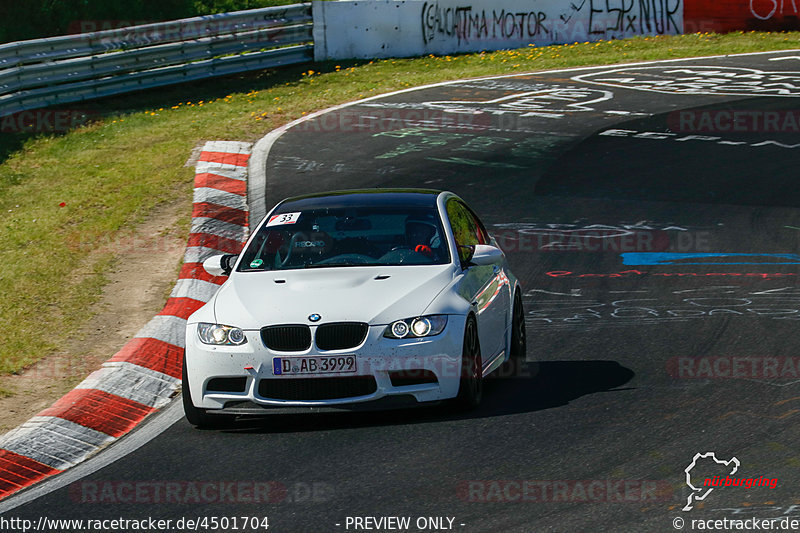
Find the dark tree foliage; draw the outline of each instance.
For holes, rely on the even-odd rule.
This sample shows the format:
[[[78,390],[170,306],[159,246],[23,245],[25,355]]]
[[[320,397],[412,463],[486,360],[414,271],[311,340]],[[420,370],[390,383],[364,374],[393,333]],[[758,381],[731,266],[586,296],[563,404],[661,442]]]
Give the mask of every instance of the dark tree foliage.
[[[194,4],[198,14],[214,14],[241,10],[297,3],[311,0],[256,0],[195,0]]]
[[[115,28],[123,26],[183,18],[194,16],[293,3],[286,0],[79,0],[0,0],[0,43],[90,31]]]

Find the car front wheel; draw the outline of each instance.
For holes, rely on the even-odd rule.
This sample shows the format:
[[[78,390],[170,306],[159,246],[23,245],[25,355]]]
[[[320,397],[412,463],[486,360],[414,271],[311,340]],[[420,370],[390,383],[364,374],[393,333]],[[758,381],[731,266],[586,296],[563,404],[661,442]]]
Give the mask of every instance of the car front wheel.
[[[518,291],[515,294],[512,318],[512,332],[511,341],[510,358],[523,364],[526,360],[526,327],[521,295]]]
[[[474,317],[470,315],[466,322],[462,352],[462,359],[459,391],[457,401],[464,409],[476,409],[481,402],[483,390],[482,363],[477,327]]]
[[[181,386],[183,407],[186,419],[191,424],[199,428],[204,428],[215,427],[233,419],[230,415],[209,415],[205,409],[194,406],[191,397],[186,365],[186,359],[184,355],[182,370],[182,381]]]

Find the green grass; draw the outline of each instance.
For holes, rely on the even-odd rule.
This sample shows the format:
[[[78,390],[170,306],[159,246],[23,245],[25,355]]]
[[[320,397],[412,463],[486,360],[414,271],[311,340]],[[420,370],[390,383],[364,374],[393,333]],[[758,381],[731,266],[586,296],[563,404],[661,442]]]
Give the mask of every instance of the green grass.
[[[800,33],[698,34],[673,37],[651,37],[454,56],[350,62],[335,62],[280,69],[134,94],[78,106],[103,113],[102,119],[62,135],[4,135],[0,142],[0,243],[0,295],[0,327],[6,333],[0,347],[0,375],[17,372],[52,352],[87,320],[86,309],[99,297],[105,280],[103,274],[114,259],[112,252],[91,252],[112,240],[119,232],[142,221],[158,206],[192,194],[193,170],[183,166],[192,149],[204,140],[256,140],[270,130],[300,116],[331,105],[404,88],[453,79],[589,65],[794,48],[800,44]]]

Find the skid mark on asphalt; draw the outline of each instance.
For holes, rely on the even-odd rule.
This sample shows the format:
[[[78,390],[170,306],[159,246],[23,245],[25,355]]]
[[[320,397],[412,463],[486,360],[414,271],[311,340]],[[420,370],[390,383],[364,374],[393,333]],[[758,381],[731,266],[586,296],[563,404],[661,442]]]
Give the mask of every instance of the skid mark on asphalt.
[[[777,415],[770,415],[763,413],[755,413],[751,411],[729,411],[717,418],[720,420],[724,420],[737,415],[762,419],[764,418],[774,420],[783,420],[789,418],[798,413],[800,409],[790,409]],[[772,404],[772,406],[781,406],[790,402],[800,400],[800,396],[778,401]]]

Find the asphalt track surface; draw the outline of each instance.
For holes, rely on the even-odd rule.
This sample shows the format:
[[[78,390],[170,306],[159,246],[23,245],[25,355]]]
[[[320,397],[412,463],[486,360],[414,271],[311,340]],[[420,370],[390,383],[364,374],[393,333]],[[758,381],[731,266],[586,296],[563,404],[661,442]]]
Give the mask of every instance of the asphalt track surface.
[[[442,407],[368,414],[284,415],[238,423],[226,429],[198,431],[182,419],[144,446],[81,480],[5,513],[4,518],[124,518],[269,517],[269,531],[391,531],[348,527],[347,517],[410,517],[413,531],[418,517],[451,517],[456,531],[674,531],[677,516],[690,531],[692,519],[800,518],[800,371],[798,364],[800,301],[798,243],[800,236],[800,190],[798,186],[800,57],[785,53],[695,60],[636,67],[592,69],[463,82],[407,92],[340,109],[289,129],[273,146],[267,162],[266,195],[269,205],[287,196],[322,190],[369,187],[428,187],[453,190],[478,212],[506,250],[511,266],[525,288],[529,359],[538,359],[507,378],[488,380],[482,407],[468,415]],[[272,503],[248,503],[245,496],[199,505],[190,498],[160,503],[91,500],[92,491],[127,483],[226,482],[277,483]],[[718,460],[738,459],[736,478],[776,479],[776,487],[717,487],[689,511],[682,511],[691,492],[684,473],[698,452],[714,452]],[[700,489],[704,476],[727,475],[733,467],[699,459],[691,478]]]

